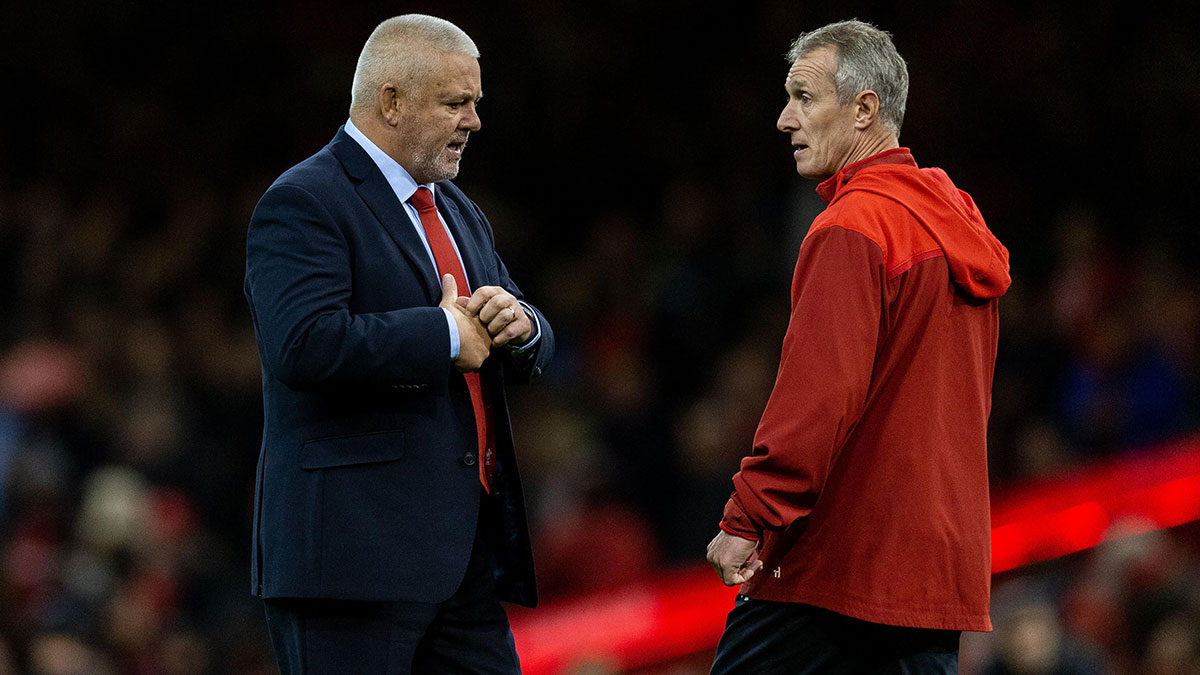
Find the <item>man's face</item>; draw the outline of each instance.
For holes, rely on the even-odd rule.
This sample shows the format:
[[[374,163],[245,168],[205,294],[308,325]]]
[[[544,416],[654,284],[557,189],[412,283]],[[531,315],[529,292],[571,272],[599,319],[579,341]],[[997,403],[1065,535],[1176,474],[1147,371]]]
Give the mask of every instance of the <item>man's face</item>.
[[[777,122],[777,128],[790,135],[798,174],[806,178],[820,179],[828,178],[844,167],[852,151],[855,135],[855,116],[853,103],[843,106],[838,103],[834,80],[837,62],[834,50],[830,48],[819,48],[796,60],[789,71],[785,86],[789,98]]]
[[[441,54],[440,63],[413,96],[402,99],[399,122],[396,127],[398,152],[396,159],[420,185],[453,178],[458,174],[460,161],[470,132],[479,130],[481,125],[476,110],[477,103],[482,96],[480,70],[477,59],[464,54]]]

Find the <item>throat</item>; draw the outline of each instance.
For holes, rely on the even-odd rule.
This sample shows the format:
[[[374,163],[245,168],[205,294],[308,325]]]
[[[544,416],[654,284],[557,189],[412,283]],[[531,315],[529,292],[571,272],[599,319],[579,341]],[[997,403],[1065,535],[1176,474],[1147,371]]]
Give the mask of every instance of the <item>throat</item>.
[[[899,148],[898,137],[890,132],[871,135],[863,134],[853,146],[843,166],[845,167],[878,154],[887,150]]]

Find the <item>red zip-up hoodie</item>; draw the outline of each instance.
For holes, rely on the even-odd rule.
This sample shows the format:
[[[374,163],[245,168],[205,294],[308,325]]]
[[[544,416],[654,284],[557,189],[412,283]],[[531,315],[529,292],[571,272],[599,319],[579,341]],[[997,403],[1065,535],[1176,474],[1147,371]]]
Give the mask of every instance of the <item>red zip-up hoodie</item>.
[[[990,524],[986,451],[986,431],[998,332],[997,298],[1009,287],[1008,252],[990,232],[970,196],[958,190],[941,169],[919,169],[907,148],[896,148],[848,166],[817,188],[829,207],[816,218],[800,249],[791,291],[792,310],[776,381],[755,436],[752,454],[743,459],[720,527],[729,532],[762,541],[760,557],[765,567],[742,588],[742,593],[757,599],[805,603],[876,623],[942,629],[989,630]]]

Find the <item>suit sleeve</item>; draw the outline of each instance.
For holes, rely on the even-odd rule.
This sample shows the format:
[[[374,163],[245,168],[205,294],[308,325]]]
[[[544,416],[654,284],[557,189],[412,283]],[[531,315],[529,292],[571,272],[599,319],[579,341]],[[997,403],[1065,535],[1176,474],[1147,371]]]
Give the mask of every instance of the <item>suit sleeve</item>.
[[[443,310],[437,307],[414,307],[385,312],[352,314],[349,305],[352,290],[350,251],[342,231],[322,203],[300,186],[283,184],[269,189],[256,208],[247,234],[246,292],[259,340],[260,353],[267,371],[292,389],[312,389],[330,385],[385,384],[444,386],[451,368],[447,322]]]
[[[721,529],[748,539],[758,539],[763,530],[783,530],[811,512],[839,451],[863,413],[872,374],[880,326],[885,276],[882,251],[876,243],[862,234],[838,227],[829,227],[813,233],[801,247],[792,287],[792,309],[775,384],[757,430],[751,455],[743,459],[733,479],[735,490],[725,507]]]
[[[539,332],[536,343],[524,350],[503,349],[498,352],[504,364],[505,382],[512,384],[528,384],[540,377],[553,357],[554,349],[554,334],[549,322],[543,313],[535,306],[528,302],[516,284],[511,278],[506,266],[495,251],[494,235],[492,227],[480,208],[473,202],[468,202],[486,231],[497,266],[499,285],[521,301],[525,309],[532,310],[533,316],[528,317],[535,322]]]

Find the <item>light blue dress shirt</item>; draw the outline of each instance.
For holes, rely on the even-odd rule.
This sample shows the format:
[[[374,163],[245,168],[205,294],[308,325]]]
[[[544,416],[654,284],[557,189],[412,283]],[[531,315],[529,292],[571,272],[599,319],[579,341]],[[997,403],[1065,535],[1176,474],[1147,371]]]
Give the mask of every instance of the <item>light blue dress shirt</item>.
[[[419,187],[427,187],[435,197],[436,184],[432,183],[419,186],[407,171],[398,163],[369,139],[348,119],[344,126],[345,132],[362,147],[381,171],[389,185],[402,205],[420,239],[435,270],[437,265],[415,206],[408,201]],[[442,308],[447,320],[450,337],[450,360],[456,359],[460,351],[460,338],[455,320],[449,309]],[[527,343],[512,350],[521,353],[533,346],[540,337],[540,324],[536,315],[525,303],[521,303],[531,321],[535,322],[535,336]],[[455,240],[439,211],[438,216],[466,277],[466,266],[463,261]],[[464,280],[471,286],[469,277]]]

